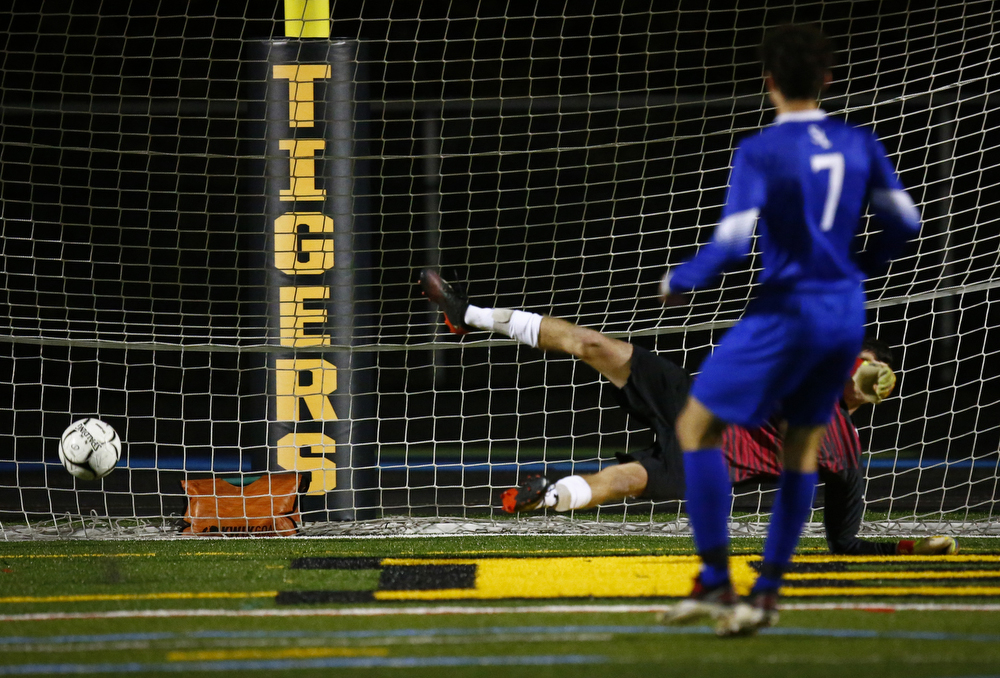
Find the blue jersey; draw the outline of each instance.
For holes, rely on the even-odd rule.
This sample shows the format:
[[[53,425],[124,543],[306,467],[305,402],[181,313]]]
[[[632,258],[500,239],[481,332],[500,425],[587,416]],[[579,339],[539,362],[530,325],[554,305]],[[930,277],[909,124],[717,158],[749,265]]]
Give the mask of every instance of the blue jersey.
[[[711,286],[721,273],[750,252],[754,230],[758,223],[762,266],[759,282],[766,290],[832,291],[858,285],[866,276],[891,259],[920,229],[919,213],[897,177],[880,141],[874,134],[829,117],[820,109],[778,115],[775,124],[741,143],[735,153],[726,203],[712,239],[690,260],[672,269],[666,282],[670,292],[681,293]],[[854,239],[866,206],[871,209],[883,231],[869,241],[869,251],[856,255]]]

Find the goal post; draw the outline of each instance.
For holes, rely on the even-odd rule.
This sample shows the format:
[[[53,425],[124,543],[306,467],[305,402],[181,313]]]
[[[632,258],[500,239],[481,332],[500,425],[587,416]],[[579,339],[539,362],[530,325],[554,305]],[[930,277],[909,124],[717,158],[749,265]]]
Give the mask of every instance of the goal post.
[[[373,516],[369,488],[374,468],[374,432],[369,424],[374,415],[370,353],[352,353],[356,326],[369,322],[361,296],[368,287],[369,220],[357,188],[368,166],[362,150],[368,105],[357,96],[366,79],[358,41],[331,38],[329,3],[324,0],[284,0],[285,39],[268,41],[260,46],[267,65],[265,100],[268,238],[274,262],[268,270],[271,316],[282,352],[270,355],[271,397],[269,447],[273,452],[269,468],[306,473],[309,480],[300,508],[306,520],[357,520]]]
[[[590,511],[511,518],[500,510],[499,494],[528,474],[591,473],[616,462],[614,453],[646,447],[650,432],[623,414],[596,373],[578,360],[537,351],[487,333],[451,336],[415,284],[419,268],[430,265],[466,287],[474,303],[549,313],[644,346],[694,372],[753,297],[756,259],[683,308],[662,309],[655,290],[661,273],[707,239],[719,216],[735,144],[773,120],[754,53],[766,27],[786,21],[819,22],[839,50],[826,110],[877,131],[924,218],[920,237],[885,275],[867,281],[869,330],[894,348],[898,388],[891,399],[856,414],[866,480],[864,534],[999,534],[996,496],[1000,485],[1000,197],[1000,90],[994,3],[976,0],[916,8],[835,0],[771,3],[753,11],[686,1],[664,9],[655,3],[364,3],[276,0],[257,3],[112,3],[56,14],[22,3],[0,13],[6,32],[0,88],[0,218],[0,539],[175,534],[187,501],[183,482],[219,478],[243,488],[268,471],[308,474],[299,505],[307,534],[383,534],[437,531],[498,533],[568,531],[687,534],[683,505],[632,500]],[[125,444],[119,467],[102,481],[77,481],[59,463],[56,445],[67,424],[94,416],[114,426]],[[774,493],[767,483],[737,488],[733,530],[762,535]],[[809,533],[821,534],[819,493]]]
[[[374,466],[373,431],[363,424],[374,416],[373,393],[366,378],[372,369],[369,353],[350,351],[355,342],[355,326],[369,322],[359,295],[366,289],[367,266],[362,265],[370,248],[366,230],[367,214],[356,214],[357,174],[364,174],[364,159],[358,159],[355,139],[360,127],[355,84],[359,74],[357,41],[320,39],[308,40],[289,39],[265,43],[268,67],[266,105],[267,210],[273,262],[268,278],[278,346],[286,350],[271,355],[272,432],[268,443],[274,451],[271,467],[308,473],[311,477],[302,505],[307,518],[318,519],[309,509],[318,497],[326,519],[357,520],[370,508],[361,503]]]

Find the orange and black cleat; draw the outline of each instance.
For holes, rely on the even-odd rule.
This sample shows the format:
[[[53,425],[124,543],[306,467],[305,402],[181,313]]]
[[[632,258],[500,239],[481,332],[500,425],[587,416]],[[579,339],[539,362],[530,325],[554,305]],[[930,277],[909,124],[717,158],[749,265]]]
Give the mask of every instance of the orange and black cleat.
[[[513,513],[532,510],[538,508],[543,508],[543,501],[552,483],[542,476],[530,476],[519,486],[506,490],[501,496],[503,510],[508,513]]]
[[[462,292],[457,290],[442,278],[439,273],[431,269],[421,269],[419,280],[424,295],[441,309],[445,316],[445,322],[451,332],[460,335],[465,334],[475,328],[465,323],[465,312],[469,305],[468,297]]]

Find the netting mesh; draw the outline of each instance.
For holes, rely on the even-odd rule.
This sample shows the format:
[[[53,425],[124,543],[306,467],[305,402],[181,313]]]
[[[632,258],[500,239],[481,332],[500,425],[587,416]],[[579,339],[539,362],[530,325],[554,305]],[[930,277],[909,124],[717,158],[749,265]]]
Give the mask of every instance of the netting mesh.
[[[662,310],[655,286],[665,266],[682,260],[707,238],[719,215],[735,142],[771,120],[755,51],[766,27],[787,21],[819,21],[840,51],[825,109],[878,132],[925,219],[920,239],[885,275],[868,283],[870,330],[895,348],[898,395],[856,417],[865,451],[867,530],[990,532],[995,527],[1000,437],[1000,352],[998,293],[1000,125],[995,11],[992,2],[910,3],[828,1],[725,3],[594,2],[565,3],[331,3],[333,37],[354,43],[352,172],[354,279],[350,335],[294,355],[314,359],[334,352],[353,405],[336,404],[339,421],[355,430],[322,447],[339,465],[340,506],[367,522],[327,523],[329,503],[304,503],[314,531],[333,533],[399,524],[534,525],[566,523],[499,520],[498,493],[528,473],[588,473],[614,462],[613,453],[648,445],[649,432],[623,416],[592,369],[567,357],[549,356],[485,334],[452,338],[414,285],[416,270],[429,264],[466,283],[474,302],[557,315],[652,349],[694,371],[752,296],[755,266],[727,275],[721,289],[698,293],[689,308]],[[185,505],[180,479],[209,474],[247,477],[277,468],[274,360],[287,356],[275,302],[274,220],[268,217],[271,166],[289,167],[289,151],[267,146],[269,67],[275,42],[284,40],[281,3],[122,2],[17,3],[2,12],[2,245],[0,256],[0,516],[6,533],[64,534],[75,519],[119,533],[173,526]],[[56,455],[57,439],[71,420],[97,415],[117,428],[126,446],[120,467],[103,481],[85,483],[66,474]],[[578,529],[684,529],[680,506],[633,501],[574,516]],[[766,486],[741,489],[734,506],[750,531],[765,521],[772,494]],[[319,185],[331,190],[327,157],[315,155]],[[345,307],[330,299],[330,319]]]

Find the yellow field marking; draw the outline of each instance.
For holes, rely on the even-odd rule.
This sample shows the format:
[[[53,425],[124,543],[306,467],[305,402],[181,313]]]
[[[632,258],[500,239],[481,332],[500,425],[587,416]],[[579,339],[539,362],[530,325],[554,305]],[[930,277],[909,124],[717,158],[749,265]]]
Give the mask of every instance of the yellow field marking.
[[[454,557],[471,557],[475,558],[495,556],[502,557],[510,557],[510,551],[496,548],[490,549],[423,551],[429,556]],[[619,547],[597,548],[590,547],[586,551],[588,555],[599,555],[603,554],[620,555],[636,554],[641,555],[649,555],[650,548],[640,547]],[[553,557],[566,556],[572,556],[572,553],[567,553],[565,549],[554,548],[532,549],[524,549],[518,548],[518,557],[537,556],[549,556]],[[365,557],[369,555],[363,552],[348,554],[357,557]],[[327,551],[328,555],[344,557],[346,554]]]
[[[373,591],[373,598],[378,601],[415,601],[419,600],[426,601],[451,600],[486,599],[496,598],[497,596],[484,596],[476,589],[434,589],[436,590],[390,591]],[[515,598],[524,596],[511,595],[506,597]],[[547,598],[555,596],[548,595],[539,597]]]
[[[475,589],[459,589],[408,591],[377,591],[374,595],[377,600],[483,599],[516,598],[589,597],[621,597],[684,596],[689,593],[700,562],[697,556],[602,556],[598,557],[560,557],[466,560],[438,559],[383,559],[382,565],[423,565],[476,564]],[[760,557],[735,556],[731,560],[731,573],[734,586],[742,593],[748,592],[756,576],[748,562]]]
[[[901,565],[920,564],[926,561],[937,563],[1000,562],[1000,555],[905,556],[845,556],[825,554],[823,555],[797,555],[793,557],[793,563],[889,563]],[[501,556],[496,558],[446,557],[439,558],[417,557],[386,557],[381,559],[382,565],[478,564],[492,560],[500,560],[507,562],[522,560],[534,562],[542,559],[534,558]],[[620,555],[618,556],[548,556],[549,559],[568,560],[575,558],[617,558],[628,560],[639,558],[653,559],[666,562],[695,560],[699,557],[692,555],[646,555],[642,556]],[[737,555],[732,558],[744,558],[749,561],[760,560],[760,554]]]
[[[389,565],[396,566],[431,565],[478,565],[487,561],[479,559],[457,558],[398,558],[388,557],[381,559],[381,566],[385,566]],[[502,558],[504,562],[514,561],[518,559]],[[532,558],[528,561],[534,562],[539,559]]]
[[[387,656],[388,652],[387,648],[347,648],[325,647],[306,647],[301,648],[273,649],[275,650],[261,649],[215,650],[205,651],[172,651],[167,654],[167,661],[211,661],[261,659],[299,658],[343,657],[378,657]]]
[[[937,571],[932,570],[924,571],[890,571],[882,572],[874,571],[852,572],[820,572],[788,573],[784,575],[784,581],[801,580],[853,580],[876,579],[950,579],[989,578],[1000,579],[1000,570]]]
[[[597,556],[593,557],[505,558],[384,558],[381,566],[446,565],[476,565],[475,587],[466,589],[453,588],[433,590],[383,590],[374,592],[375,599],[382,601],[413,601],[520,598],[645,597],[680,597],[688,594],[699,565],[697,556]],[[959,586],[951,587],[927,585],[885,587],[881,586],[807,586],[811,580],[837,580],[846,582],[868,580],[952,580],[1000,576],[1000,570],[982,570],[955,572],[923,570],[919,560],[867,556],[844,558],[825,555],[796,557],[795,562],[828,563],[846,562],[881,564],[888,562],[918,568],[911,571],[788,573],[788,584],[782,591],[789,596],[893,596],[916,595],[939,596],[1000,596],[1000,586]],[[747,592],[757,576],[750,564],[759,561],[760,555],[731,557],[733,584],[741,594]],[[934,563],[965,562],[1000,562],[1000,556],[938,556]]]
[[[382,558],[380,566],[473,565],[476,571],[474,588],[400,591],[374,591],[374,599],[384,601],[498,599],[683,597],[688,594],[699,565],[698,556],[599,555],[595,556],[492,558]],[[890,564],[907,570],[844,572],[789,572],[783,594],[790,597],[911,596],[1000,596],[1000,586],[939,586],[936,581],[1000,577],[1000,570],[982,569],[955,572],[927,569],[926,563],[932,559],[935,565],[958,563],[1000,563],[1000,556],[986,555],[939,556],[931,558],[905,557],[807,555],[794,558],[795,563],[855,563]],[[54,595],[0,597],[1,604],[274,598],[278,591],[179,591],[158,593]],[[732,579],[738,592],[746,594],[757,575],[751,565],[760,560],[760,555],[736,555],[731,558]],[[11,558],[64,558],[157,555],[150,553],[129,554],[82,554],[20,555]],[[914,586],[881,586],[863,585],[869,580],[921,580]],[[823,580],[862,583],[854,586],[809,586]],[[189,553],[181,555],[233,555],[228,553]],[[264,565],[272,570],[285,566]]]
[[[277,596],[277,591],[254,591],[252,592],[176,592],[137,594],[91,594],[40,596],[16,596],[0,597],[0,604],[31,603],[60,603],[83,602],[156,600],[220,599],[253,598],[265,598]]]
[[[808,597],[827,596],[834,597],[857,596],[872,596],[876,597],[895,596],[996,596],[1000,595],[1000,587],[976,587],[964,586],[960,587],[928,586],[900,587],[838,587],[782,587],[781,594],[788,597]]]
[[[931,561],[938,563],[987,562],[1000,562],[1000,555],[981,555],[921,556],[910,555],[906,556],[893,555],[889,556],[849,556],[824,554],[826,555],[798,555],[793,558],[793,562],[798,563],[891,563],[903,565],[910,563],[920,563],[924,561]]]
[[[0,554],[0,560],[17,559],[58,559],[81,558],[120,557],[152,557],[158,555],[157,553],[88,553],[84,554],[22,554],[14,555]]]
[[[117,558],[134,557],[154,557],[168,554],[153,552],[143,552],[141,553],[90,553],[68,554],[0,554],[0,560],[15,559],[60,559],[113,557]],[[253,554],[237,552],[181,552],[173,555],[182,556],[246,556]]]

